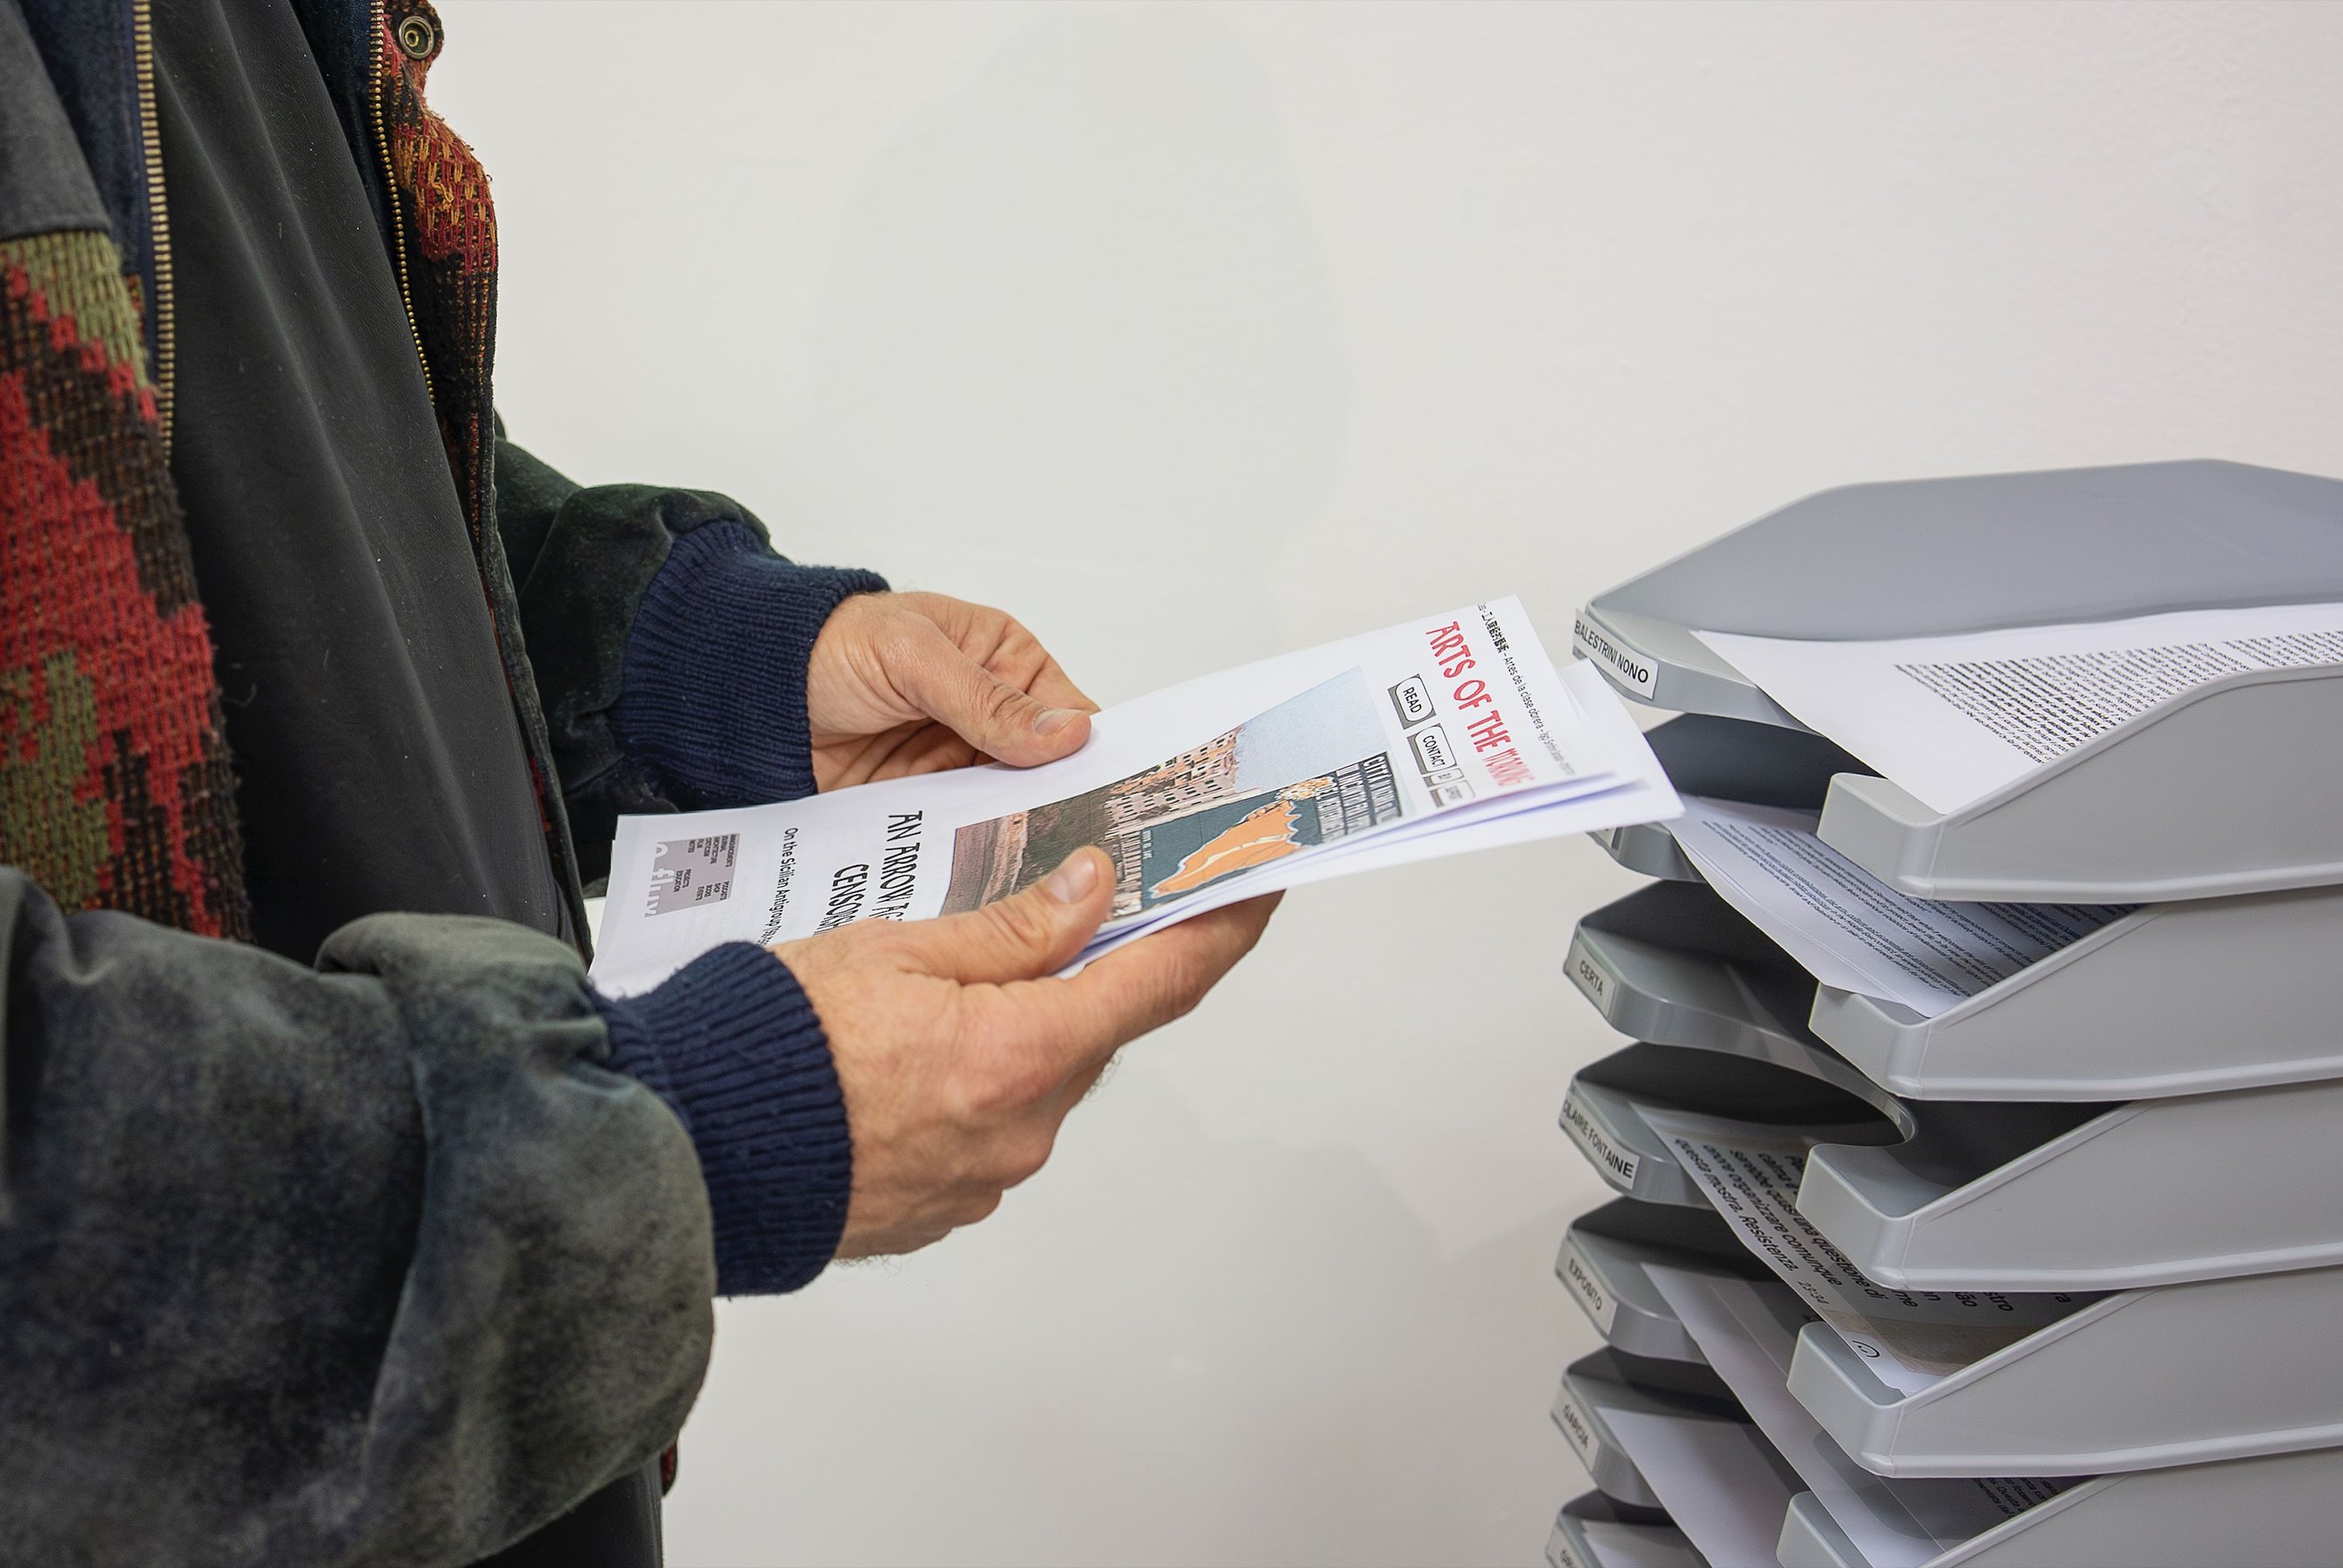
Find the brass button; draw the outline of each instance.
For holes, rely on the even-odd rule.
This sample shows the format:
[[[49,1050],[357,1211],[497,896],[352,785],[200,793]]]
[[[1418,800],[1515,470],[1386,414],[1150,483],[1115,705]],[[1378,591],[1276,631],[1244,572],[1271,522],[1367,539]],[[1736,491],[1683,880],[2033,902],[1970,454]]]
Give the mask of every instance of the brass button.
[[[419,61],[429,58],[437,42],[436,31],[430,20],[421,15],[408,15],[397,25],[396,37],[402,51],[409,57]]]

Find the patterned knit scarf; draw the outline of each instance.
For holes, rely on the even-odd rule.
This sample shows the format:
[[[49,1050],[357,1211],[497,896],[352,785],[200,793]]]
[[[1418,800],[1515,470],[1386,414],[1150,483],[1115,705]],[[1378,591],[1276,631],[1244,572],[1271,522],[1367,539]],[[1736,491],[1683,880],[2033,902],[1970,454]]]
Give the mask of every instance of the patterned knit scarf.
[[[196,592],[188,543],[166,464],[161,415],[141,347],[139,316],[111,237],[78,230],[0,243],[0,862],[26,870],[65,909],[114,908],[206,935],[243,938],[248,931],[239,836],[208,628]]]

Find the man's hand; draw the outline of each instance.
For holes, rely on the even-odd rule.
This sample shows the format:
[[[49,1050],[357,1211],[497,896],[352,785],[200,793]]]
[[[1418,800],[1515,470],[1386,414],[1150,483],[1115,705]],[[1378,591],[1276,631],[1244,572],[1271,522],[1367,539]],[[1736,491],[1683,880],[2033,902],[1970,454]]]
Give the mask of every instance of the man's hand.
[[[1001,611],[929,593],[860,594],[842,602],[824,624],[809,663],[807,694],[814,771],[819,789],[955,768],[990,759],[1027,767],[1071,755],[1087,740],[1092,703],[1071,682],[1030,631]]]
[[[1081,849],[1040,885],[970,913],[905,924],[867,921],[774,949],[796,975],[826,1029],[843,1092],[854,1151],[851,1196],[840,1257],[912,1251],[992,1212],[1003,1193],[1045,1163],[1061,1123],[1122,1044],[1185,1013],[1255,943],[1277,900],[1268,896],[1191,920],[1118,950],[1068,979],[1049,978],[1073,959],[1110,910],[1113,871],[1102,850]]]

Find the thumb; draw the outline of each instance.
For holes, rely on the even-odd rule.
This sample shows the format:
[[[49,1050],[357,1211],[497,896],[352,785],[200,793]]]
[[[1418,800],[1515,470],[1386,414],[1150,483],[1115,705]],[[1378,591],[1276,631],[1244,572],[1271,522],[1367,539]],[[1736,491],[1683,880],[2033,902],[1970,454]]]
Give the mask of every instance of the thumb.
[[[1103,849],[1080,848],[1044,879],[1010,897],[972,910],[905,927],[912,960],[928,973],[965,983],[998,983],[1051,976],[1073,960],[1110,912],[1114,881],[1113,864]]]
[[[971,658],[940,629],[930,626],[894,676],[896,686],[923,714],[945,726],[986,755],[1016,766],[1034,766],[1072,754],[1088,740],[1089,715],[1072,708],[1052,708],[997,676]]]

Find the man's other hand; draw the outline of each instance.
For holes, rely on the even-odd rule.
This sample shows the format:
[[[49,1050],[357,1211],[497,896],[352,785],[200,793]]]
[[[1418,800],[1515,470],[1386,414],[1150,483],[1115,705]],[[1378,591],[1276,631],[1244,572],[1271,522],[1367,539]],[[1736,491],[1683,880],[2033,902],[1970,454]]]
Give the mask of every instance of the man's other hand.
[[[876,779],[948,769],[991,759],[1029,767],[1072,754],[1089,739],[1089,714],[1097,710],[1028,630],[1001,611],[930,593],[882,593],[850,597],[832,612],[817,639],[808,668],[807,698],[815,779],[822,791]]]
[[[1272,895],[1203,915],[1121,949],[1068,979],[1050,978],[1076,956],[1110,911],[1113,869],[1102,850],[1083,848],[1037,886],[970,913],[904,924],[870,920],[774,949],[794,972],[826,1029],[841,1084],[854,1150],[851,1194],[840,1257],[910,1252],[993,1211],[1004,1192],[1044,1164],[1064,1117],[1097,1081],[1119,1046],[1187,1012],[1257,940],[1278,900]]]

